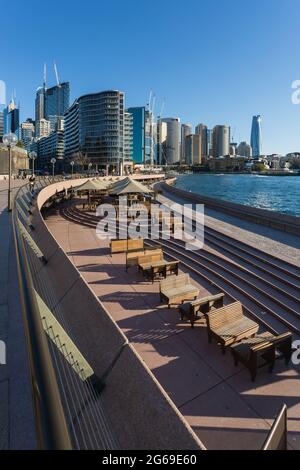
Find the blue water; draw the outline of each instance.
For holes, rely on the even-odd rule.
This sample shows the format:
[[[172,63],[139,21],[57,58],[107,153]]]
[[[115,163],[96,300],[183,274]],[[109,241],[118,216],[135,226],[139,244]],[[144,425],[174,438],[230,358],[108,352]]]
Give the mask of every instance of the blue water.
[[[287,214],[300,217],[300,176],[265,176],[261,175],[205,174],[199,174],[195,175],[181,175],[177,177],[176,187],[206,196],[217,198],[249,206],[276,211]]]

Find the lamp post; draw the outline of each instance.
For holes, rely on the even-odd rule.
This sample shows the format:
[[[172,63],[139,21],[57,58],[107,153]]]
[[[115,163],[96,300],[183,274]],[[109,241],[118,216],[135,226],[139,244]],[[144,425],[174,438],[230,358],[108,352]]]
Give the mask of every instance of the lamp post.
[[[11,211],[11,148],[15,146],[17,144],[18,140],[17,136],[13,133],[9,133],[9,134],[4,135],[2,140],[4,145],[8,148],[9,156],[9,167],[8,171],[9,175],[8,190],[8,211]]]
[[[71,174],[73,180],[73,170],[75,162],[73,161],[70,162],[71,168]]]
[[[52,167],[52,177],[54,181],[54,176],[55,166],[56,160],[55,158],[51,158],[50,163],[51,161]]]
[[[29,159],[32,160],[32,175],[34,175],[35,171],[35,160],[37,157],[37,153],[34,151],[33,151],[29,153]]]

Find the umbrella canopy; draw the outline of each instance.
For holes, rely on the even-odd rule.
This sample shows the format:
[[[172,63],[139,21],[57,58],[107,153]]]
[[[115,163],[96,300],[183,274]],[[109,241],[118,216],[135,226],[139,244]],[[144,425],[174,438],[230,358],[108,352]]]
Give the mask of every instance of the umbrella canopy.
[[[111,182],[104,179],[96,178],[94,179],[96,180],[92,180],[98,183],[96,184],[99,185],[100,189],[107,189],[111,187]]]
[[[115,195],[136,194],[148,194],[152,193],[152,190],[151,190],[146,186],[139,182],[130,178],[125,178],[124,183],[119,185],[113,185],[113,186],[110,191],[110,194]]]
[[[111,186],[111,190],[115,190],[119,188],[125,187],[129,182],[129,178],[127,177],[124,178],[118,181],[115,181]]]
[[[104,182],[93,179],[94,180],[89,180],[84,183],[80,186],[76,188],[76,191],[82,191],[86,190],[89,191],[93,191],[106,190],[107,188],[107,184]]]

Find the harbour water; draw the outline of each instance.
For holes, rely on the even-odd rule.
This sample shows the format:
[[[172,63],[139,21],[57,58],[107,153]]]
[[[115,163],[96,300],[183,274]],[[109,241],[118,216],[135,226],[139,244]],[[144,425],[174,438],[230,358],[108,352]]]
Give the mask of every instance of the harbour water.
[[[287,214],[300,217],[300,176],[274,176],[239,174],[196,174],[194,175],[178,175],[176,183],[176,187],[205,196],[221,199],[249,206],[276,211]]]

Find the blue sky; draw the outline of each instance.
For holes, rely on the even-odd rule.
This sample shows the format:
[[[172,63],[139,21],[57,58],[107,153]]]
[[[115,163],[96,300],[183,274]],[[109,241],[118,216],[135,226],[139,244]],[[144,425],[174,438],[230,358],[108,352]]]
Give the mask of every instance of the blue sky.
[[[147,103],[150,89],[154,90],[157,97],[156,111],[159,112],[162,100],[166,100],[164,116],[179,116],[183,122],[204,123],[211,127],[216,124],[230,124],[236,140],[249,140],[252,114],[263,114],[263,151],[267,153],[300,151],[300,107],[291,103],[291,85],[294,80],[300,80],[300,42],[299,38],[300,0],[184,0],[112,0],[58,1],[1,1],[5,13],[1,23],[2,38],[0,80],[5,80],[9,96],[14,88],[21,103],[22,119],[34,115],[34,103],[35,89],[42,83],[43,63],[48,62],[48,85],[54,85],[53,59],[57,62],[60,78],[71,82],[72,98],[91,92],[107,89],[120,89],[126,93],[126,106],[137,106]]]

